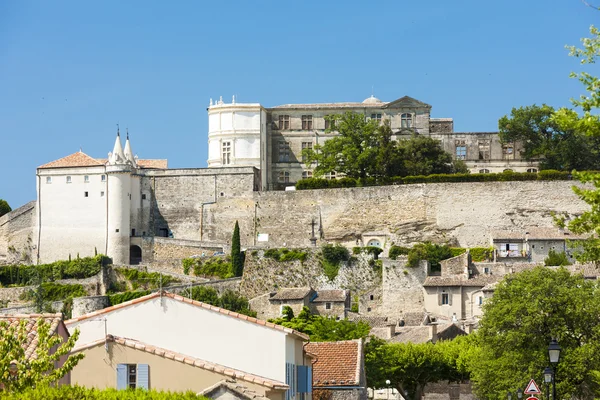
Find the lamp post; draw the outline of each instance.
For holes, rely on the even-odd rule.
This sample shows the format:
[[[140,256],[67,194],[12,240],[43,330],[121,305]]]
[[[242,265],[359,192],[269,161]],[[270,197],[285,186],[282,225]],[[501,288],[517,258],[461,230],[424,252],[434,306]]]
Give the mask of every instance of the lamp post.
[[[389,379],[384,382],[386,382],[387,390],[386,388],[387,394],[387,400],[389,400],[390,382],[391,383]]]
[[[552,369],[553,373],[552,376],[553,396],[552,400],[557,400],[556,391],[556,370],[560,357],[561,348],[556,339],[552,339],[548,347],[549,360],[552,365]]]
[[[521,388],[520,387],[517,391],[517,396],[518,400],[521,400],[523,397],[523,389]]]
[[[507,400],[512,400],[512,393],[509,391],[507,394]]]
[[[553,371],[551,367],[546,367],[544,370],[544,381],[546,385],[546,388],[547,400],[549,400],[550,393],[549,392],[550,383],[553,381]]]

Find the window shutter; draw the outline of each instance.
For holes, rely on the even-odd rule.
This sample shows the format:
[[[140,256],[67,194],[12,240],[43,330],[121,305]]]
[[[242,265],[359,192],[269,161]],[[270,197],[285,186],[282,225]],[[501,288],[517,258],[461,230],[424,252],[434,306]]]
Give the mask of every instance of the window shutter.
[[[291,396],[291,386],[290,366],[292,366],[288,363],[286,363],[286,382],[285,382],[289,387],[287,391],[286,389],[286,400],[290,400]]]
[[[451,307],[452,303],[452,297],[453,297],[451,292],[449,292],[448,295],[448,305],[450,305]]]
[[[438,293],[438,305],[442,306],[440,305],[442,305],[442,294],[440,293]]]
[[[292,369],[291,373],[292,379],[292,396],[294,396],[297,391],[296,366],[295,364],[292,364]]]
[[[145,389],[149,389],[149,365],[147,364],[138,364],[137,367],[137,383],[136,387],[139,388]]]
[[[312,370],[312,366],[308,366],[310,367],[307,367],[307,393],[312,393],[313,389],[312,390],[313,377]]]
[[[123,390],[127,389],[127,364],[118,364],[116,369],[117,377],[117,390]]]
[[[298,365],[297,370],[298,392],[301,393],[307,393],[307,367],[305,366],[299,366]]]

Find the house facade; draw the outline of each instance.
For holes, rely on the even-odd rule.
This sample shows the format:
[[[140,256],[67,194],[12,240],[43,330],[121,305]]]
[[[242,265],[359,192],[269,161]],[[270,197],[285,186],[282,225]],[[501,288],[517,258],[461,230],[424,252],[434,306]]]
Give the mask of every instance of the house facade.
[[[107,369],[101,378],[89,377],[91,366],[77,367],[73,372],[73,382],[96,387],[121,387],[119,368],[131,368],[131,373],[137,376],[134,385],[138,385],[138,377],[150,374],[146,381],[152,388],[152,381],[163,382],[162,378],[153,378],[153,371],[159,371],[163,368],[184,368],[170,363],[171,359],[188,364],[192,363],[202,370],[186,370],[186,376],[198,377],[181,383],[194,390],[200,390],[196,383],[200,380],[211,386],[219,379],[248,377],[253,376],[253,381],[263,387],[268,384],[263,394],[268,398],[294,400],[307,393],[307,380],[310,376],[310,358],[303,349],[308,337],[300,332],[169,293],[159,292],[72,319],[66,323],[69,330],[80,329],[80,336],[76,345],[76,351],[100,352],[120,348],[124,358],[114,360],[117,369]],[[206,375],[206,370],[219,372],[221,377],[199,378]],[[110,345],[107,334],[117,338]],[[122,338],[136,342],[131,347]],[[140,352],[141,347],[153,350]]]

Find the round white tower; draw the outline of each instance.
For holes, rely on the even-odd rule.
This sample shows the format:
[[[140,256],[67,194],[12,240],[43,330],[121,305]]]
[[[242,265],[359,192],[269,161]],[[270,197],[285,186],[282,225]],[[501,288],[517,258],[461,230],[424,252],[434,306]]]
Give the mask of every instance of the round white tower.
[[[107,255],[112,258],[114,264],[118,265],[129,264],[130,260],[130,217],[131,185],[132,173],[135,169],[135,161],[132,156],[130,147],[127,140],[126,148],[128,148],[128,152],[124,153],[119,134],[118,132],[115,145],[112,153],[109,153],[108,160],[106,167],[107,179],[107,199],[108,203],[107,232]]]
[[[209,131],[209,146],[208,167],[252,166],[261,169],[261,154],[265,154],[266,148],[266,111],[259,103],[235,103],[235,95],[230,104],[224,103],[222,99],[214,103],[211,98],[208,109]]]

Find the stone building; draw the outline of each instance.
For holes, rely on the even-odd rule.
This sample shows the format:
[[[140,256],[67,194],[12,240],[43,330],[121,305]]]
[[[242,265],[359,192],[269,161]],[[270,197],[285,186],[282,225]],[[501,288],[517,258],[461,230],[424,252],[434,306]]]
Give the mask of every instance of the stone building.
[[[288,104],[267,108],[258,103],[235,103],[235,96],[230,104],[221,99],[213,103],[211,98],[208,109],[209,167],[251,166],[260,170],[261,190],[280,189],[292,185],[300,179],[312,177],[314,166],[306,164],[303,159],[302,151],[323,143],[336,135],[329,123],[328,116],[350,112],[358,113],[378,122],[389,121],[394,134],[393,139],[399,140],[415,134],[428,136],[439,140],[445,150],[458,160],[464,160],[471,171],[477,173],[502,172],[508,170],[519,172],[537,172],[537,163],[521,159],[521,143],[501,143],[497,132],[455,132],[453,118],[431,118],[432,106],[409,96],[386,102],[372,96],[361,102],[320,103],[304,104]],[[334,178],[336,173],[332,173],[327,178]]]

